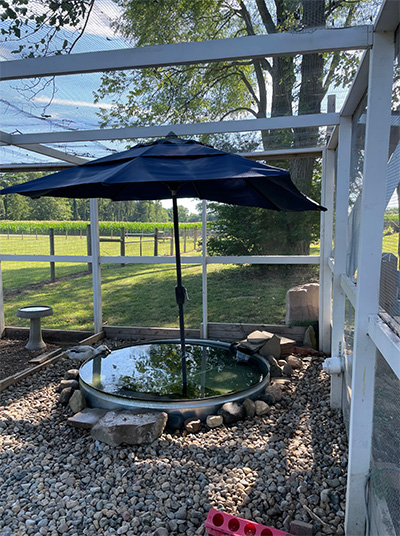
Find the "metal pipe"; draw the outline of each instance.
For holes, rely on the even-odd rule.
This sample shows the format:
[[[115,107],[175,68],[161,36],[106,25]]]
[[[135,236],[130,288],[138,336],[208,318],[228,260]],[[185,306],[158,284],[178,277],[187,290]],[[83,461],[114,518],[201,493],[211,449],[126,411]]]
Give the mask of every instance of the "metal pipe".
[[[179,232],[178,210],[177,203],[176,191],[172,190],[173,216],[175,247],[177,286],[175,287],[176,297],[179,313],[179,325],[181,349],[182,373],[182,395],[187,397],[187,374],[186,363],[185,340],[184,315],[183,306],[185,299],[185,294],[186,290],[182,284],[181,261],[180,251]]]

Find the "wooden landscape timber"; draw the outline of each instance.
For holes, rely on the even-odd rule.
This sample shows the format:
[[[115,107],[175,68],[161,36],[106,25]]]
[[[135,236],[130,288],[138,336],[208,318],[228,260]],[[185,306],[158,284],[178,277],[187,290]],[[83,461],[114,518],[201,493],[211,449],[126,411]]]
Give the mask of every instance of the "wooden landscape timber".
[[[83,338],[85,339],[94,335],[92,331],[69,330],[57,329],[42,329],[43,338],[50,343],[57,343],[66,342],[79,343]],[[9,326],[5,328],[3,338],[16,339],[22,339],[20,340],[28,339],[30,328]]]
[[[32,366],[19,372],[0,381],[0,392],[8,387],[29,376],[41,370],[46,367],[51,365],[58,361],[61,358],[65,356],[65,352],[61,352],[61,349],[56,349],[60,352],[58,354],[50,358],[48,358],[43,362],[35,366]],[[44,357],[43,356],[38,357]]]
[[[207,338],[214,340],[219,340],[225,342],[237,342],[247,337],[251,332],[259,330],[271,332],[282,338],[290,339],[292,346],[294,341],[297,344],[302,344],[307,327],[303,326],[273,325],[259,324],[208,323],[207,328],[208,334]],[[122,326],[104,326],[103,328],[106,338],[118,338],[130,340],[151,340],[160,339],[179,338],[179,328],[134,327]],[[185,329],[186,338],[200,338],[200,329]]]

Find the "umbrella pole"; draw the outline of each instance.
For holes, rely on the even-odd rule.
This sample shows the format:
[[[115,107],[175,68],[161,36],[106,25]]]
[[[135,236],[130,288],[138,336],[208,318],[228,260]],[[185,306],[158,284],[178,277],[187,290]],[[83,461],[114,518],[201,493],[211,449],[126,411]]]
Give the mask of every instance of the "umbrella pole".
[[[187,395],[187,376],[186,363],[185,340],[184,315],[183,306],[185,299],[186,288],[182,284],[181,261],[180,249],[179,232],[178,212],[176,192],[172,191],[173,213],[174,238],[175,244],[176,269],[177,277],[177,286],[175,287],[176,299],[178,305],[179,317],[180,340],[181,348],[182,374],[182,393],[185,398]]]

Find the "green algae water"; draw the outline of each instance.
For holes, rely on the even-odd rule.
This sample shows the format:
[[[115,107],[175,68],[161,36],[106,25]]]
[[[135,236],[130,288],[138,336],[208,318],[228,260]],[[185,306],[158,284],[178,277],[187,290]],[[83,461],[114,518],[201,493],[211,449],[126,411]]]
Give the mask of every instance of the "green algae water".
[[[103,392],[127,398],[150,398],[156,396],[168,399],[182,399],[182,385],[180,343],[153,343],[133,346],[113,351],[106,358],[97,357],[83,365],[80,371],[80,378],[89,385]],[[245,389],[262,381],[265,377],[256,360],[251,358],[245,362],[238,362],[235,353],[230,348],[198,344],[185,344],[186,351],[188,388],[186,398],[193,399],[224,395]]]

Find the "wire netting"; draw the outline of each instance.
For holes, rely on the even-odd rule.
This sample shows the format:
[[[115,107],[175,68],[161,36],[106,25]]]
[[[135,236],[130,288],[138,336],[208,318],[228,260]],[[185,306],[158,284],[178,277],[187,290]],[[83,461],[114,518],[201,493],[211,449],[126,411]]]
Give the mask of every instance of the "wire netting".
[[[400,415],[399,411],[400,395],[400,381],[382,355],[378,353],[376,365],[374,400],[372,447],[372,463],[370,475],[368,509],[370,525],[369,536],[394,536],[400,533]]]
[[[347,250],[347,261],[346,272],[349,277],[356,278],[357,274],[358,266],[359,238],[360,230],[361,198],[362,194],[365,137],[367,97],[366,94],[358,106],[353,119],[351,155],[351,165],[349,189],[348,239]]]
[[[347,431],[349,431],[350,414],[350,410],[352,390],[352,376],[353,360],[354,338],[355,310],[347,296],[345,302],[345,327],[344,338],[345,346],[344,350],[345,366],[343,386],[343,394],[342,398],[343,402],[343,416]]]
[[[400,184],[400,105],[398,101],[399,83],[399,73],[395,71],[392,100],[391,127],[389,149],[389,154],[386,178],[386,208],[384,219],[383,241],[380,286],[380,307],[388,314],[393,317],[398,317],[400,313],[399,286],[400,278],[398,262],[400,249],[399,232],[399,220],[400,206],[399,202]]]

